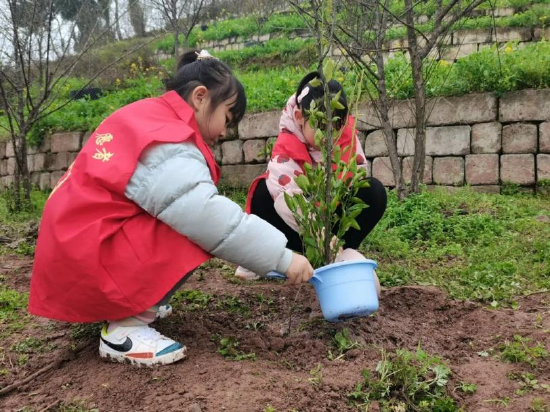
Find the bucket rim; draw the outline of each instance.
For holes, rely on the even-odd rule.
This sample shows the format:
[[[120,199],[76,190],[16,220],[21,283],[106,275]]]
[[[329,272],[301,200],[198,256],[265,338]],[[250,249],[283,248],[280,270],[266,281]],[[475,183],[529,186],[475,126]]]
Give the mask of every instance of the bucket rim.
[[[374,266],[373,269],[377,269],[377,264],[374,260],[368,259],[355,259],[357,260],[353,260],[338,262],[326,265],[315,269],[315,274],[319,274],[327,270],[328,270],[342,266],[344,266],[356,264],[366,263]]]

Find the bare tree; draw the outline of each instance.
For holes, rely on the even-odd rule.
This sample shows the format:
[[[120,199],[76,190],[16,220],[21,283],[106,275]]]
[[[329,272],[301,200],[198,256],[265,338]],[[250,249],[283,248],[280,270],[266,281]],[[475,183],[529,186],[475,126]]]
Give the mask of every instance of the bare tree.
[[[75,67],[90,50],[94,44],[93,40],[88,41],[77,54],[73,54],[75,43],[73,39],[77,24],[60,26],[60,21],[56,15],[55,0],[2,0],[7,7],[0,7],[0,37],[6,38],[0,59],[0,106],[3,110],[8,126],[4,127],[9,134],[16,161],[13,191],[14,189],[15,208],[19,210],[30,203],[30,179],[27,161],[27,135],[34,125],[42,119],[67,105],[71,101],[61,99],[61,93]],[[103,68],[82,87],[85,88],[104,71],[147,43],[143,43]],[[23,186],[24,196],[20,193]]]
[[[189,36],[201,17],[206,0],[151,0],[152,5],[162,14],[167,26],[169,26],[174,35],[174,55],[179,55],[179,35],[184,34],[184,48],[189,48]]]
[[[434,23],[432,31],[421,32],[417,23],[422,2],[412,3],[412,0],[404,0],[402,12],[392,12],[390,0],[334,0],[339,11],[334,37],[334,43],[345,52],[345,57],[358,68],[366,73],[367,80],[374,86],[376,94],[368,94],[375,111],[373,114],[378,118],[372,120],[372,124],[382,129],[387,147],[396,188],[399,198],[403,199],[411,192],[418,192],[423,178],[425,159],[426,119],[428,115],[425,82],[423,70],[429,56],[442,42],[457,21],[469,15],[483,0],[471,0],[464,2],[453,0],[444,4],[442,0],[438,0]],[[415,151],[411,184],[408,188],[403,177],[401,164],[398,155],[397,140],[392,127],[393,108],[395,101],[390,96],[386,78],[385,61],[390,51],[387,39],[388,30],[397,24],[405,25],[407,33],[407,51],[411,62],[415,95],[413,111],[416,124],[415,141]],[[290,0],[291,4],[298,12],[314,21],[319,21],[310,2],[309,8],[305,8],[301,2]],[[312,31],[316,30],[315,23],[310,24]],[[405,71],[402,75],[404,80],[408,76]]]
[[[139,1],[137,0],[130,0],[128,3],[128,8],[130,20],[132,26],[134,30],[136,36],[141,37],[145,36],[146,32],[145,25],[145,17],[143,9]]]

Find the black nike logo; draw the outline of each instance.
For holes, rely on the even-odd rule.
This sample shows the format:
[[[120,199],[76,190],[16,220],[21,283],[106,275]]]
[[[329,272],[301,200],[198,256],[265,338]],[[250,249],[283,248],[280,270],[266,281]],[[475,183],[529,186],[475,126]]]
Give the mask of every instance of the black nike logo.
[[[128,336],[123,344],[118,344],[112,343],[106,340],[101,337],[102,342],[104,343],[111,348],[117,351],[122,352],[128,352],[132,347],[133,346],[132,341]]]

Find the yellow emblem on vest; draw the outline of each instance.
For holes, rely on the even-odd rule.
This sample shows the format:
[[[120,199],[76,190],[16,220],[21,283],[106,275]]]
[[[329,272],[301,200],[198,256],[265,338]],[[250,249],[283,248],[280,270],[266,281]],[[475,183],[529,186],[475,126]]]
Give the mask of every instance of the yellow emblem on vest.
[[[92,157],[97,160],[102,160],[100,161],[105,162],[109,161],[114,154],[115,153],[107,152],[105,148],[102,149],[102,151],[96,148],[96,152]]]
[[[98,134],[96,135],[96,139],[95,141],[97,145],[101,146],[105,143],[107,142],[111,142],[113,139],[113,135],[109,133],[104,133],[106,134]]]

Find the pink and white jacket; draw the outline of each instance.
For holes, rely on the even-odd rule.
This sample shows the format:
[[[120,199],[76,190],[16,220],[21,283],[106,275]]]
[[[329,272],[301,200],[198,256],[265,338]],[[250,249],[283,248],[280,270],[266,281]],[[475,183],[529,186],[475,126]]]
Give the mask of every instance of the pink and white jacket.
[[[296,222],[284,199],[284,192],[291,195],[302,192],[293,179],[303,173],[303,165],[306,161],[314,167],[323,161],[321,151],[309,145],[302,133],[301,126],[294,116],[295,109],[297,105],[296,96],[292,95],[289,99],[280,119],[279,127],[280,133],[274,145],[271,158],[268,164],[267,171],[253,182],[249,190],[247,204],[247,212],[250,213],[251,200],[257,184],[260,179],[266,179],[266,185],[270,194],[274,201],[275,210],[288,225],[296,231],[299,231]],[[358,167],[367,168],[366,158],[355,129],[353,117],[349,116],[341,136],[337,144],[344,148],[352,145],[352,151],[356,156]]]

